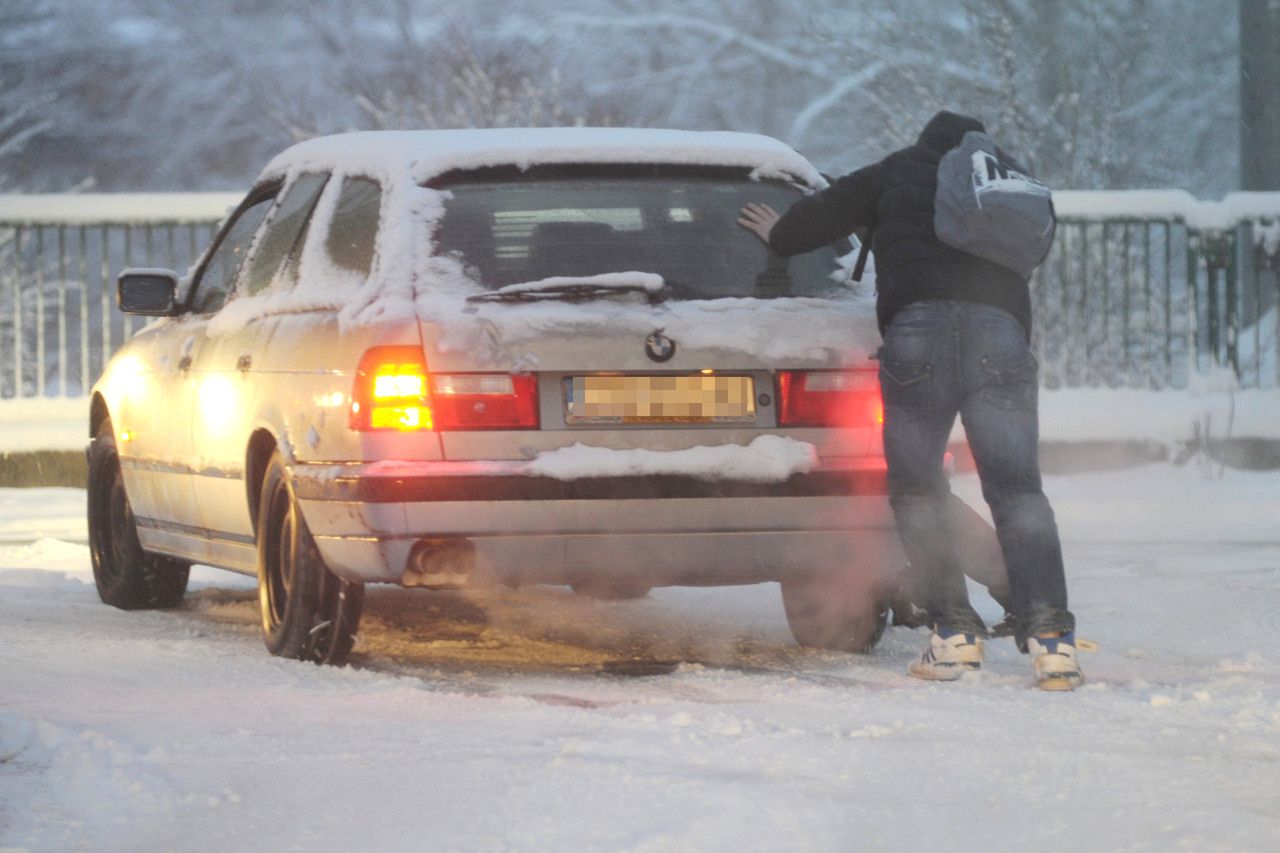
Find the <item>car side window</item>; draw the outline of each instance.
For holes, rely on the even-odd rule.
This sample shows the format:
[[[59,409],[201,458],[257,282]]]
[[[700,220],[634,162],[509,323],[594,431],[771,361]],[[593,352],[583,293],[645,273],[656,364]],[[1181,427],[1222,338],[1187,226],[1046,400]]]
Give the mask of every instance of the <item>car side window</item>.
[[[327,254],[336,265],[365,274],[371,270],[379,221],[381,190],[379,183],[361,177],[346,177],[344,181],[325,243]]]
[[[250,295],[260,292],[270,284],[290,253],[303,237],[312,212],[328,177],[323,174],[302,175],[289,187],[257,244],[249,261],[243,291]]]
[[[190,305],[193,312],[199,314],[211,313],[221,308],[234,283],[255,235],[275,200],[274,195],[270,195],[243,209],[229,228],[204,267],[195,286]]]

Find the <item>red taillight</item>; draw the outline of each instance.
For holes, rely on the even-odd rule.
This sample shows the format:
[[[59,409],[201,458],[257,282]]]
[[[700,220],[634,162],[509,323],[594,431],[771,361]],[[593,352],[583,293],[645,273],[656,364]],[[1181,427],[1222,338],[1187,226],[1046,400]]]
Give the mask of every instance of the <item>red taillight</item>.
[[[353,388],[349,424],[353,430],[430,430],[523,429],[536,428],[539,424],[536,381],[532,375],[485,374],[429,374],[422,348],[413,346],[383,346],[369,349],[361,360]]]
[[[778,373],[779,425],[786,426],[879,427],[883,422],[883,410],[876,370],[852,370],[848,371],[786,371]]]
[[[371,348],[364,355],[358,368],[352,393],[350,413],[350,427],[355,430],[430,430],[435,426],[429,393],[426,363],[421,347],[411,346],[384,346]]]
[[[530,375],[490,374],[431,374],[431,388],[437,427],[442,430],[531,429],[539,427],[539,418],[536,376]]]

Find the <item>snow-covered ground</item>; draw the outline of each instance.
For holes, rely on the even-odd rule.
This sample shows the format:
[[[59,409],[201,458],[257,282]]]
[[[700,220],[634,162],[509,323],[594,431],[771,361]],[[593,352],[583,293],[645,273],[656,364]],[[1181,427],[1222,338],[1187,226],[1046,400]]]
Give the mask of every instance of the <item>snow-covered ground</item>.
[[[991,644],[986,672],[952,686],[915,682],[903,674],[926,634],[894,627],[868,657],[812,653],[791,644],[776,586],[659,590],[638,603],[593,603],[556,588],[459,594],[382,589],[372,592],[354,666],[336,670],[270,658],[257,637],[253,583],[238,576],[198,569],[183,610],[129,614],[98,603],[83,540],[83,492],[68,489],[0,490],[0,848],[41,850],[408,849],[930,849],[964,850],[1277,849],[1280,836],[1280,473],[1237,472],[1207,481],[1195,467],[1151,467],[1047,479],[1064,534],[1072,601],[1084,634],[1103,646],[1085,660],[1089,683],[1073,695],[1028,690],[1028,664],[1005,639]],[[977,481],[963,475],[955,490],[976,503]],[[986,596],[976,596],[985,616],[999,615]]]

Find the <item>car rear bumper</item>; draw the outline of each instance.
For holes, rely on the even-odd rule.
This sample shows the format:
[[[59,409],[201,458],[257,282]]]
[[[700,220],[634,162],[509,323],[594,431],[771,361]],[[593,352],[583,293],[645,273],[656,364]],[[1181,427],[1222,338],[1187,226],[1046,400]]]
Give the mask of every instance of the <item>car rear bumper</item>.
[[[350,580],[400,582],[414,546],[422,539],[464,540],[475,549],[478,569],[508,583],[572,583],[605,575],[644,579],[652,585],[748,583],[779,579],[796,572],[838,568],[842,563],[891,564],[901,561],[888,503],[883,460],[873,458],[838,461],[778,483],[713,480],[671,475],[564,480],[520,475],[521,463],[388,462],[350,465],[294,465],[291,480],[309,526],[329,567]]]

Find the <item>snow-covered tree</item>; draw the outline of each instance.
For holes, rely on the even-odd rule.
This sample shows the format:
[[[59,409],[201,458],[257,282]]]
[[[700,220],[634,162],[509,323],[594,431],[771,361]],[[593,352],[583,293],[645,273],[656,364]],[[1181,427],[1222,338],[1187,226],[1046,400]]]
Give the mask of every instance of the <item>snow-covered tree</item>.
[[[890,8],[863,0],[801,3],[790,0],[719,0],[713,2],[617,0],[611,3],[567,3],[554,23],[578,57],[601,70],[591,86],[596,94],[623,93],[646,123],[756,130],[778,135],[832,171],[844,171],[912,140],[931,112],[947,107],[977,113],[1053,182],[1062,186],[1182,185],[1199,192],[1218,193],[1230,189],[1229,172],[1197,168],[1210,155],[1233,158],[1235,126],[1234,21],[1230,0],[1122,0],[1104,5],[1085,0],[967,0],[942,7],[929,0],[899,0]],[[1167,47],[1171,42],[1186,46],[1175,61]]]
[[[302,21],[317,43],[325,46],[333,71],[333,89],[358,109],[353,121],[360,127],[389,128],[439,128],[545,126],[611,122],[618,109],[591,101],[578,78],[562,73],[551,54],[525,34],[523,26],[494,28],[492,22],[507,7],[481,3],[449,16],[421,16],[422,4],[407,0],[392,0],[382,8],[394,26],[361,33],[352,39],[348,25],[352,10],[349,0],[329,0],[345,12],[335,16],[322,4],[309,8]],[[311,129],[344,129],[312,111]],[[306,135],[303,124],[293,119],[290,129],[295,137]],[[367,14],[367,6],[359,4],[359,14]]]
[[[934,110],[947,107],[981,116],[1001,139],[1053,184],[1064,187],[1112,188],[1142,186],[1180,186],[1205,194],[1220,194],[1232,188],[1237,109],[1234,58],[1237,37],[1230,0],[1119,0],[1101,5],[1090,0],[966,0],[943,9],[925,0],[902,0],[892,16],[866,14],[851,8],[832,15],[824,28],[838,55],[852,60],[851,72],[866,65],[860,54],[867,50],[890,66],[856,102],[890,146],[906,143]],[[924,61],[904,62],[903,57],[924,57]],[[1179,45],[1176,57],[1168,45]]]
[[[562,0],[552,6],[533,0],[280,0],[274,3],[237,0],[8,0],[0,11],[0,61],[8,104],[12,68],[39,85],[16,98],[30,126],[49,121],[37,153],[27,146],[22,170],[54,187],[71,185],[90,173],[104,189],[211,188],[243,185],[273,152],[302,135],[367,127],[601,123],[762,131],[787,140],[832,173],[851,169],[911,140],[932,111],[946,106],[976,113],[1059,187],[1182,186],[1206,196],[1232,189],[1238,161],[1237,18],[1232,0],[968,0],[940,5],[929,0],[670,0]]]
[[[53,15],[45,3],[34,0],[13,0],[0,7],[0,192],[35,189],[39,186],[27,167],[31,159],[30,148],[53,127],[49,115],[57,98],[59,74],[39,57],[41,34],[52,22]]]

